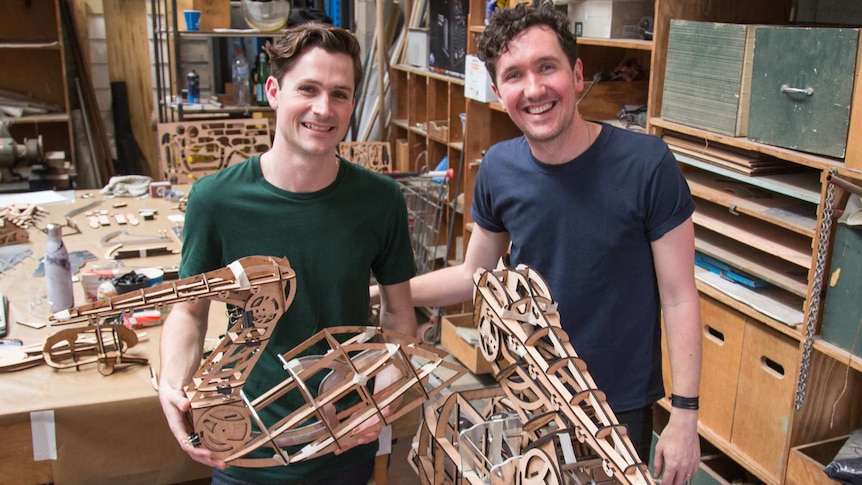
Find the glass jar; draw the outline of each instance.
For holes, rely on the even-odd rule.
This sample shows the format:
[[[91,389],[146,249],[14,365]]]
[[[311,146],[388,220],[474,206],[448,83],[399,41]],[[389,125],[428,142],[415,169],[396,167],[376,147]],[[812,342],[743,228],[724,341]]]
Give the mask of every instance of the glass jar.
[[[241,3],[243,14],[247,24],[252,28],[262,31],[274,31],[284,28],[288,22],[291,6],[291,0],[242,0]]]

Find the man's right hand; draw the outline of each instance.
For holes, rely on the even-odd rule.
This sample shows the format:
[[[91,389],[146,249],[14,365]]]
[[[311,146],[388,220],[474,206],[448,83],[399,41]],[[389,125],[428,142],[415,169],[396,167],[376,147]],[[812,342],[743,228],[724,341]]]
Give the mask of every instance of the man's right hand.
[[[189,412],[191,404],[181,390],[170,389],[164,386],[160,386],[159,393],[159,400],[171,431],[178,443],[191,458],[196,461],[212,468],[225,469],[228,465],[222,460],[214,457],[209,450],[200,446],[194,447],[190,439],[193,430],[189,423]]]

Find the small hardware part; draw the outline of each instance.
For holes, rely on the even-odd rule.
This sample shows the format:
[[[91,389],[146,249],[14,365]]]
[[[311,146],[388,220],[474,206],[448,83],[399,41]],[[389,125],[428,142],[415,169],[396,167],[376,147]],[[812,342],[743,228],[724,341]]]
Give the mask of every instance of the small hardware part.
[[[127,220],[123,214],[113,214],[114,218],[118,225],[125,225],[127,222]]]
[[[8,310],[9,304],[8,300],[6,296],[0,293],[0,337],[5,337],[8,331]]]

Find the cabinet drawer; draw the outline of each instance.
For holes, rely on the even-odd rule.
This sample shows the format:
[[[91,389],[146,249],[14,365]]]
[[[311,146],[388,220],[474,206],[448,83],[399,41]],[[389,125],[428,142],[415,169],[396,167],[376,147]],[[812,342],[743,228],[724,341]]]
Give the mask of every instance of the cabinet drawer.
[[[799,356],[798,342],[757,322],[746,323],[740,366],[731,442],[772,476],[780,477],[785,464],[785,448],[789,435]]]
[[[806,28],[791,27],[760,27],[756,29],[748,133],[749,139],[767,144],[834,157],[843,158],[845,154],[859,32],[855,29]]]
[[[701,406],[699,418],[701,423],[726,440],[730,442],[734,408],[737,396],[737,387],[745,326],[745,316],[713,299],[702,295],[700,299],[703,335],[703,359],[700,390]]]

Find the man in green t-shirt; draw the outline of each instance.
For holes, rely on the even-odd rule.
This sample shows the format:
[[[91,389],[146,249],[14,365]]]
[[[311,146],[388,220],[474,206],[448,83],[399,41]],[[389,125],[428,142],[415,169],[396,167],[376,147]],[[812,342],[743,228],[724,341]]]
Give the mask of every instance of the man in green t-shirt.
[[[363,76],[359,45],[351,33],[339,28],[317,24],[303,24],[288,31],[282,39],[265,47],[272,67],[266,85],[267,100],[276,113],[275,137],[270,151],[198,180],[191,188],[186,212],[180,276],[184,278],[227,266],[237,259],[254,254],[287,258],[296,274],[296,297],[276,326],[272,336],[244,386],[244,392],[253,400],[287,378],[278,357],[327,327],[367,324],[369,307],[368,282],[373,274],[381,288],[381,326],[402,334],[416,335],[416,323],[408,282],[415,272],[405,203],[397,182],[336,157],[336,147],[345,135],[354,105],[356,88]],[[187,444],[191,430],[186,417],[190,405],[183,390],[199,367],[210,301],[203,299],[176,304],[164,325],[161,342],[160,401],[173,435],[192,458],[213,468],[213,484],[280,483],[365,485],[371,476],[377,447],[377,431],[362,431],[375,423],[367,423],[353,432],[359,445],[314,459],[268,468],[229,467],[204,448]],[[262,410],[259,417],[267,427],[306,403],[300,395],[289,395]],[[398,376],[385,376],[385,371],[377,375],[375,385],[381,389]],[[271,451],[253,457],[271,457]]]

